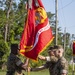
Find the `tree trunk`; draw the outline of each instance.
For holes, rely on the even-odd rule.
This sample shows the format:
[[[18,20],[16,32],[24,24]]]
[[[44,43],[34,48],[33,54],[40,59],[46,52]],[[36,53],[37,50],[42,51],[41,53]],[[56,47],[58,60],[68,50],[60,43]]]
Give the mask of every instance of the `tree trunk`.
[[[7,22],[5,26],[5,42],[7,42],[8,33],[9,21],[9,16],[11,15],[9,15],[11,11],[13,0],[9,0],[9,5],[6,17],[7,17]]]

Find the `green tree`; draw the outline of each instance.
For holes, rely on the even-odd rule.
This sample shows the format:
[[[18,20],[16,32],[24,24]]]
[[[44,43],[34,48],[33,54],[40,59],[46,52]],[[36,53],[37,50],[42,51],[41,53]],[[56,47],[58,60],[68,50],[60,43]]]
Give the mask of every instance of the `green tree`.
[[[0,9],[0,39],[4,39],[4,26],[6,18],[5,15],[4,10]]]
[[[0,68],[4,67],[2,66],[5,62],[6,63],[9,52],[9,48],[7,43],[4,42],[4,40],[0,40]]]

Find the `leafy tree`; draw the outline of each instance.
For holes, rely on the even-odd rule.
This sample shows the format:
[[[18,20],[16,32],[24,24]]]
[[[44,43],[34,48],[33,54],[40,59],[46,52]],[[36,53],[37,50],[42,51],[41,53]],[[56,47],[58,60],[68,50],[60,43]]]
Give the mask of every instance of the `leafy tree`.
[[[4,39],[4,27],[5,21],[6,19],[4,10],[0,9],[0,15],[1,13],[0,18],[0,39]]]
[[[0,68],[2,68],[2,64],[6,62],[7,60],[8,55],[9,53],[9,48],[7,43],[6,43],[2,40],[0,40]]]
[[[70,61],[72,58],[72,49],[68,47],[66,47],[65,52],[65,56],[68,61]]]

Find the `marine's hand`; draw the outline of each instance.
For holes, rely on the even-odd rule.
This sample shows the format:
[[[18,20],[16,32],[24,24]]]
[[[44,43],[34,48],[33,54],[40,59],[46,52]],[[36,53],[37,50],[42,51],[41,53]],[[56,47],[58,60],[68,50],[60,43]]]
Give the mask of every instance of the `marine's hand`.
[[[42,56],[43,55],[38,55],[38,58],[41,60],[46,60],[46,57]]]
[[[29,73],[31,71],[31,67],[28,67],[27,70]]]
[[[27,67],[29,62],[29,58],[27,58],[24,63],[24,67],[25,65]]]

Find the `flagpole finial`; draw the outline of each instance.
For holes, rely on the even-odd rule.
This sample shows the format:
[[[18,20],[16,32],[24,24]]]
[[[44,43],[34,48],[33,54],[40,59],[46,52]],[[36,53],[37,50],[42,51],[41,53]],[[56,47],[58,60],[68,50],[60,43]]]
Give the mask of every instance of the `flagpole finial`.
[[[32,0],[28,0],[28,8],[31,9],[32,9]]]

